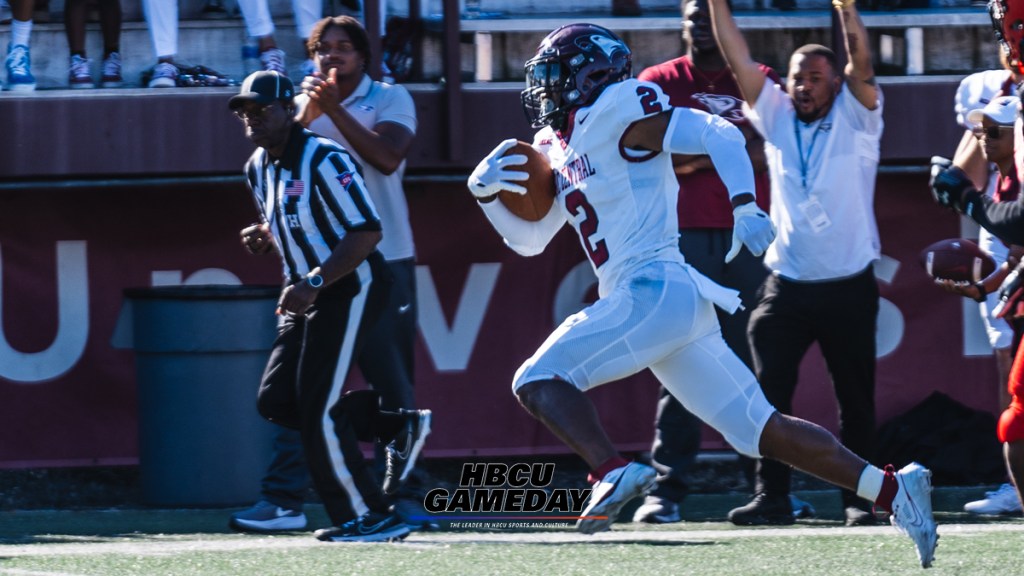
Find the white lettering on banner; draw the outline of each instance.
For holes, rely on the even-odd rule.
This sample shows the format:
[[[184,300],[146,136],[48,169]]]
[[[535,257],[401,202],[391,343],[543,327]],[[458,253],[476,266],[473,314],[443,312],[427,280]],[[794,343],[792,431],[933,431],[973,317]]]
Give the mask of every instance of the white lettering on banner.
[[[2,286],[0,286],[0,377],[20,383],[37,383],[57,378],[72,368],[82,356],[88,339],[89,327],[89,292],[86,241],[57,241],[56,246],[58,324],[56,336],[48,349],[39,352],[25,353],[13,349],[2,332]],[[0,278],[2,278],[2,258],[0,258]]]
[[[564,319],[591,304],[586,299],[588,293],[598,280],[589,261],[583,260],[571,269],[557,287],[555,294],[553,306],[553,319],[555,327],[561,324]]]
[[[898,307],[888,299],[880,298],[876,329],[876,358],[881,358],[895,351],[901,342],[905,331],[904,318]],[[876,279],[886,284],[891,284],[900,268],[900,262],[893,258],[883,255],[873,268]]]
[[[437,371],[461,371],[467,368],[470,356],[475,345],[501,267],[500,263],[474,263],[471,267],[459,299],[452,324],[449,328],[428,266],[416,266],[417,302],[419,313],[419,328]]]
[[[155,287],[163,286],[196,285],[242,285],[241,280],[234,274],[227,270],[219,268],[204,268],[193,273],[183,280],[183,273],[179,270],[170,270],[152,271],[151,276],[151,285]]]

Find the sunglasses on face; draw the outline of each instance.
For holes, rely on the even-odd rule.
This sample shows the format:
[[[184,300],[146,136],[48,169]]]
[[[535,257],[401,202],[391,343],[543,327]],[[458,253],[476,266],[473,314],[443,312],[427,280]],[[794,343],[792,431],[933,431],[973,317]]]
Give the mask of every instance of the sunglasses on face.
[[[271,110],[275,103],[271,103],[259,107],[245,108],[241,108],[234,111],[234,114],[243,121],[257,119],[262,119],[266,117],[267,113]]]
[[[995,126],[981,127],[975,127],[972,131],[975,137],[979,138],[983,137],[990,139],[996,139],[1000,138],[1002,134],[1002,130],[1012,130],[1014,126],[993,125]]]

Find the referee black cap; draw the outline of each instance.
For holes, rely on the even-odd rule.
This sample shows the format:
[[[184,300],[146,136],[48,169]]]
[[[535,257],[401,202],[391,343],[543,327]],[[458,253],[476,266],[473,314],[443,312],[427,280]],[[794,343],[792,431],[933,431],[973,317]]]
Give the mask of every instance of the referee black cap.
[[[247,102],[253,102],[261,104],[271,104],[275,99],[291,103],[294,95],[294,85],[288,77],[273,71],[257,71],[248,76],[242,83],[239,94],[231,97],[228,104],[230,109],[234,110],[242,106]]]

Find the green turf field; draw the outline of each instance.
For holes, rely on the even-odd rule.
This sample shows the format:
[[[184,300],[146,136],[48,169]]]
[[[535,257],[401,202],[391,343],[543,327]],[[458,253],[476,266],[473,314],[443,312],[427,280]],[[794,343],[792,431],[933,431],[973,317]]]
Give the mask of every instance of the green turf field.
[[[568,528],[547,529],[416,532],[400,544],[349,544],[317,542],[308,531],[271,536],[234,534],[225,527],[230,510],[109,510],[0,512],[0,575],[42,576],[255,575],[474,575],[583,574],[740,576],[805,575],[865,576],[921,573],[910,541],[889,527],[842,528],[835,492],[800,494],[818,508],[819,517],[786,528],[739,529],[724,521],[725,511],[746,499],[741,494],[694,496],[687,500],[684,523],[665,526],[618,523],[612,531],[594,536],[583,536]],[[926,574],[974,576],[1024,574],[1024,521],[1019,518],[978,519],[955,511],[983,488],[963,490],[936,489],[935,499],[940,538],[935,564]],[[321,508],[308,510],[313,528],[327,524]]]

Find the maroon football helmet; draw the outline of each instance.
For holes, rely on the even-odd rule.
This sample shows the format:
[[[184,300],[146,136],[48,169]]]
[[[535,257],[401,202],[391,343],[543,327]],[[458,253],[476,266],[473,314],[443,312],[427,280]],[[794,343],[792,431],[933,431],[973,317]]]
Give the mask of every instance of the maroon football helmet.
[[[534,56],[525,64],[526,88],[521,94],[522,104],[528,120],[534,129],[549,125],[561,130],[571,110],[594,102],[606,86],[630,77],[632,64],[630,51],[623,41],[610,31],[600,26],[584,23],[576,23],[560,27],[549,34],[542,40]]]
[[[1024,73],[1024,65],[1021,55],[1024,50],[1024,0],[990,0],[988,7],[997,40],[1006,54],[1009,62],[1018,72]]]

